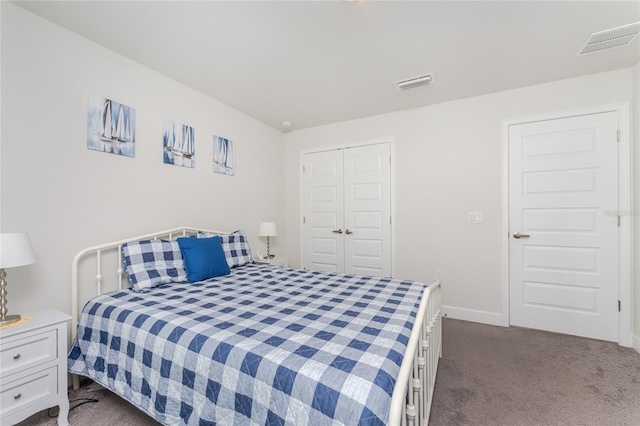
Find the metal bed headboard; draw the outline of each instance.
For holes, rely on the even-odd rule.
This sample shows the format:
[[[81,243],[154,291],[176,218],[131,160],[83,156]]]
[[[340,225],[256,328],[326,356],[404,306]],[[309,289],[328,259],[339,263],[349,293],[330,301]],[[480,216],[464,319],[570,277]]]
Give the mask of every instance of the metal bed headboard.
[[[225,235],[230,232],[205,229],[203,228],[184,226],[129,238],[104,244],[98,245],[84,249],[77,254],[72,261],[71,282],[71,312],[72,316],[71,333],[72,341],[76,336],[79,313],[81,309],[79,297],[79,262],[87,256],[94,254],[96,261],[96,272],[95,279],[97,291],[96,296],[102,294],[102,283],[103,279],[102,270],[102,255],[106,252],[117,250],[118,262],[118,266],[115,272],[117,277],[119,289],[127,288],[130,286],[124,275],[124,271],[122,265],[122,245],[126,243],[140,240],[157,239],[163,238],[174,239],[178,237],[193,235],[200,232]]]
[[[95,280],[97,293],[95,296],[102,294],[102,283],[103,279],[102,270],[102,255],[106,252],[111,252],[117,250],[118,259],[116,273],[119,289],[123,289],[125,281],[128,288],[130,284],[124,278],[124,271],[122,265],[122,245],[128,242],[143,240],[164,238],[173,239],[184,236],[194,235],[200,232],[223,235],[230,234],[226,231],[211,230],[203,228],[183,226],[166,230],[138,236],[89,247],[80,251],[74,258],[72,262],[71,281],[71,312],[72,316],[71,329],[71,341],[76,337],[79,315],[81,309],[79,297],[79,264],[82,259],[92,254],[95,255],[96,263],[96,271]],[[79,389],[79,376],[72,375],[72,379],[73,389]]]

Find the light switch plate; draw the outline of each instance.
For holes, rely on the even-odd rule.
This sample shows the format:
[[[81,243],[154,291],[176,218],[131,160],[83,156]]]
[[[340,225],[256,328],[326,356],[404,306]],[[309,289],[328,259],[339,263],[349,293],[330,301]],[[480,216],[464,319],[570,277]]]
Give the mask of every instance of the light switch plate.
[[[469,212],[468,215],[468,223],[473,224],[481,224],[482,222],[482,213],[481,211],[479,212]]]

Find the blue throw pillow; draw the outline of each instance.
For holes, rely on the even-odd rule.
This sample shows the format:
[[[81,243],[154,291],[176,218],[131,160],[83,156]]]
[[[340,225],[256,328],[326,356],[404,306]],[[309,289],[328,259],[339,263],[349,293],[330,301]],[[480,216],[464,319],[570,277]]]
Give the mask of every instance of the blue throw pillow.
[[[181,251],[183,256],[189,282],[195,282],[219,276],[228,275],[230,271],[221,242],[220,236],[208,238],[197,238],[183,237],[177,239]]]

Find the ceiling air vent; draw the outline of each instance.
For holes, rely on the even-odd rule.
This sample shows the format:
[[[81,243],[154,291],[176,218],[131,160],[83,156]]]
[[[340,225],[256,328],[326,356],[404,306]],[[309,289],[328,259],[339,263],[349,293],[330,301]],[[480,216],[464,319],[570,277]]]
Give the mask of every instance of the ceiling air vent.
[[[618,48],[626,46],[632,42],[637,37],[640,32],[640,22],[634,23],[607,30],[594,33],[590,36],[581,48],[578,54],[580,56],[595,53],[606,50]]]
[[[405,90],[424,85],[432,84],[434,81],[434,72],[410,78],[394,82],[397,91]]]

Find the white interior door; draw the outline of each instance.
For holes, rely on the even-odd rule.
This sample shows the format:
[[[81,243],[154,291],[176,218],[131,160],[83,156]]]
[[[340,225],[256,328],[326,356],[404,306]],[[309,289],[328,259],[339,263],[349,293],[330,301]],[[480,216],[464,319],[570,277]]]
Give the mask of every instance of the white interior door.
[[[303,219],[302,266],[307,269],[374,276],[392,276],[391,224],[391,184],[390,143],[381,143],[306,154],[303,159]]]
[[[303,196],[304,210],[303,267],[308,269],[332,272],[344,272],[344,212],[343,153],[341,149],[304,155],[305,159],[303,166]]]
[[[618,205],[617,116],[616,112],[608,112],[514,125],[509,127],[509,140],[510,322],[514,325],[612,341],[618,341],[618,217],[607,213],[616,210]],[[519,238],[514,238],[515,233],[524,234]]]
[[[345,273],[375,276],[391,276],[391,230],[390,219],[391,215],[390,184],[390,144],[378,144],[346,149],[344,151],[345,222]]]

